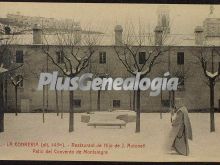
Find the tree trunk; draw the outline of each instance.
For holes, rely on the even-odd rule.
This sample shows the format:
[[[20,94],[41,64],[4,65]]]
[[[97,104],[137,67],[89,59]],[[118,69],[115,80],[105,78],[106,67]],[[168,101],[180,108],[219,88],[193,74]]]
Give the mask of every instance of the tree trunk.
[[[61,119],[63,119],[63,91],[61,89]]]
[[[0,106],[1,104],[0,109],[0,132],[4,132],[4,101],[3,88],[4,90],[3,85],[3,79],[0,75]]]
[[[69,91],[69,101],[70,105],[69,114],[69,132],[73,132],[74,130],[74,106],[73,106],[74,92],[73,91]]]
[[[97,106],[97,110],[100,111],[100,95],[101,91],[99,90],[98,89],[98,93]]]
[[[58,98],[58,94],[57,90],[55,90],[56,98],[56,108],[57,116],[59,116],[59,111]]]
[[[17,117],[18,113],[17,100],[18,100],[17,95],[17,90],[18,86],[16,84],[15,89],[15,114]]]
[[[49,87],[47,84],[46,89],[46,109],[47,111],[45,112],[48,112],[49,106]],[[49,70],[49,61],[48,63],[49,59],[48,61],[48,56],[46,56],[46,72],[50,71]]]
[[[170,107],[171,108],[173,109],[175,106],[175,92],[176,91],[172,90],[169,96],[171,100],[170,103],[171,104]],[[172,118],[173,112],[171,112],[171,124],[172,122]]]
[[[129,94],[129,100],[130,98],[129,102],[130,106],[129,104],[129,109],[132,110],[132,91],[130,91]]]
[[[162,102],[163,98],[162,91],[161,89],[161,96],[160,94],[161,98],[161,106],[160,115],[160,119],[162,119],[162,109],[163,105]]]
[[[4,95],[5,105],[5,112],[8,112],[8,90],[7,92],[8,88],[8,82],[6,77],[5,81],[4,90],[5,92],[4,93],[5,97]]]
[[[173,104],[171,96],[172,96],[172,92],[170,90],[169,93],[169,104],[170,110],[173,108]],[[170,122],[172,123],[172,112],[170,112],[171,114]]]
[[[93,111],[92,110],[92,92],[91,94],[92,91],[90,89],[89,94],[89,104],[90,108],[89,106],[89,112]]]
[[[43,114],[42,119],[43,117],[43,123],[45,123],[45,86],[43,86]]]
[[[136,111],[136,91],[134,89],[133,94],[133,111]]]
[[[48,88],[49,88],[47,84],[46,89],[46,109],[47,111],[45,112],[48,112],[49,106],[49,93]]]
[[[176,91],[172,90],[172,104],[175,105],[175,92]]]
[[[137,100],[136,104],[137,108],[136,111],[137,109],[136,114],[136,133],[139,133],[140,131],[140,89],[138,89],[137,92],[136,100]]]
[[[210,132],[215,132],[215,128],[214,113],[214,81],[212,80],[210,80]]]

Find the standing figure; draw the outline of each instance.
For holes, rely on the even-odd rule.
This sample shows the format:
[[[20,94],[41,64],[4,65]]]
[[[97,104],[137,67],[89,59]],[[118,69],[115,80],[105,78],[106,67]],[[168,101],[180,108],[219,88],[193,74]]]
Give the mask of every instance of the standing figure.
[[[175,115],[174,119],[171,119],[172,123],[172,128],[169,137],[169,148],[171,149],[175,149],[177,153],[187,156],[189,155],[189,148],[188,139],[192,140],[192,130],[187,108],[184,106],[183,99],[177,98],[176,97],[175,102],[174,109]]]

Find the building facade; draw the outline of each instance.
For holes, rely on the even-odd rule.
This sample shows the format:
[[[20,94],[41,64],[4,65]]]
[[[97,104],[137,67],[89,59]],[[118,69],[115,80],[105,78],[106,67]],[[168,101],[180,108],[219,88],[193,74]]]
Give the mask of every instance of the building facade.
[[[160,63],[154,66],[147,78],[163,77],[164,72],[170,72],[174,77],[176,72],[180,72],[184,74],[183,81],[179,84],[178,89],[175,93],[175,97],[180,97],[184,98],[187,106],[190,110],[195,110],[199,111],[209,108],[209,87],[205,82],[205,77],[203,73],[202,67],[198,64],[198,60],[195,55],[195,52],[205,49],[211,58],[213,54],[213,62],[207,61],[208,69],[214,68],[215,72],[220,72],[220,57],[218,53],[220,53],[219,35],[218,28],[211,33],[210,29],[212,25],[219,27],[219,19],[209,17],[204,21],[204,25],[196,27],[194,37],[185,45],[185,40],[176,38],[178,42],[169,45],[158,45],[163,47],[169,47],[169,50],[159,57]],[[42,34],[40,29],[35,27],[33,33],[33,44],[11,44],[9,47],[15,63],[22,63],[23,67],[19,70],[19,74],[23,75],[23,80],[18,89],[18,106],[20,112],[34,112],[43,109],[43,97],[45,102],[45,108],[49,111],[53,112],[57,110],[56,100],[58,100],[58,106],[59,110],[63,109],[63,111],[68,112],[70,103],[68,91],[53,91],[46,87],[44,96],[42,91],[37,90],[39,78],[41,72],[48,72],[59,71],[61,77],[62,73],[41,50],[49,46],[51,53],[55,60],[62,65],[62,53],[59,52],[61,48],[66,51],[70,50],[70,45],[42,44]],[[78,90],[74,92],[74,98],[73,102],[75,111],[77,112],[98,111],[107,111],[117,109],[133,109],[134,91],[116,91],[112,90],[92,91],[82,91]],[[123,46],[123,29],[119,24],[115,28],[115,43],[110,45],[103,44],[94,46],[96,50],[90,60],[88,67],[79,74],[79,76],[84,73],[93,73],[95,76],[106,75],[113,78],[119,77],[126,78],[132,76],[123,65],[119,59],[115,50],[115,46]],[[163,91],[157,96],[151,98],[148,91],[141,91],[141,112],[168,112],[171,95],[169,91]],[[136,58],[139,64],[142,65],[142,59],[147,57],[145,50],[151,49],[157,46],[162,39],[163,28],[167,28],[170,34],[169,23],[167,9],[164,13],[159,15],[159,24],[156,28],[154,37],[155,41],[154,45],[145,45],[141,46],[137,54]],[[6,98],[9,112],[15,110],[15,94],[13,85],[8,82]],[[220,109],[220,79],[218,78],[215,85],[215,107]],[[80,49],[83,53],[88,47],[79,44],[73,49]],[[77,40],[81,40],[77,32]],[[164,27],[160,30],[161,22]],[[215,48],[215,52],[211,51]]]

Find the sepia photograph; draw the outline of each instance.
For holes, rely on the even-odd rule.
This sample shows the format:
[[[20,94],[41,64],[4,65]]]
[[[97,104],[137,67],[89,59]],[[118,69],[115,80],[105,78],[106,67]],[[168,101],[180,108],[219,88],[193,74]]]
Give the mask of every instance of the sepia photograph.
[[[154,4],[102,3],[0,2],[0,160],[90,161],[143,162],[220,162],[220,19],[220,5],[210,4]]]

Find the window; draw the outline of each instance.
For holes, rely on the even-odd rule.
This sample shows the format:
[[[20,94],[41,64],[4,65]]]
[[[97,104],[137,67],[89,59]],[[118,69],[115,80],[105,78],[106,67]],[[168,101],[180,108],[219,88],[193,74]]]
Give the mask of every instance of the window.
[[[81,106],[81,100],[79,99],[75,99],[74,98],[73,103],[74,108],[80,108]]]
[[[171,105],[171,93],[168,91],[161,91],[160,95],[161,99],[161,106],[164,107],[170,107]]]
[[[5,33],[6,35],[10,35],[11,33],[11,28],[9,26],[5,26],[4,29],[5,29]]]
[[[106,52],[99,52],[99,63],[102,64],[106,64]]]
[[[180,86],[184,86],[184,77],[182,76],[180,77],[179,78],[179,84]]]
[[[184,65],[184,52],[178,52],[177,55],[177,64],[180,65]]]
[[[139,64],[144,64],[146,59],[146,52],[139,52]]]
[[[218,71],[220,74],[220,61],[218,64]]]
[[[185,81],[184,76],[179,76],[179,79],[178,90],[182,91],[186,89],[184,89]]]
[[[57,63],[64,63],[64,52],[62,51],[58,51],[57,53],[56,51],[57,59]]]
[[[23,77],[21,75],[17,75],[15,79],[16,79],[16,83],[20,82],[19,83],[19,85],[17,86],[22,87],[23,87]]]
[[[120,100],[113,100],[113,108],[117,108],[120,107]]]
[[[170,107],[170,100],[168,99],[163,99],[165,100],[161,100],[161,102],[162,106],[166,107]]]
[[[18,50],[17,52],[16,50],[16,63],[23,63],[23,51],[22,50]]]

